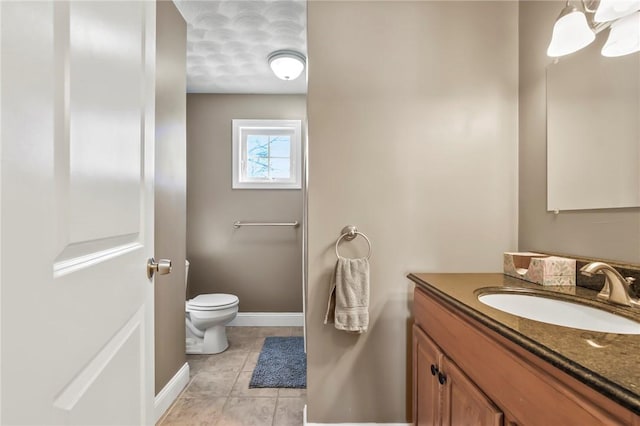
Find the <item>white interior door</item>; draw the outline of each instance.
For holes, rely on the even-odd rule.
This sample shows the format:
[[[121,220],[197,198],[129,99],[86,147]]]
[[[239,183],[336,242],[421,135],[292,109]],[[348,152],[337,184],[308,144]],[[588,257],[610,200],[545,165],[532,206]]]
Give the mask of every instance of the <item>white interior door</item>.
[[[153,423],[153,282],[146,277],[146,261],[153,251],[153,194],[155,1],[7,2],[0,2],[1,57],[0,122],[2,145],[0,168],[1,272],[1,424],[97,424],[122,425]]]

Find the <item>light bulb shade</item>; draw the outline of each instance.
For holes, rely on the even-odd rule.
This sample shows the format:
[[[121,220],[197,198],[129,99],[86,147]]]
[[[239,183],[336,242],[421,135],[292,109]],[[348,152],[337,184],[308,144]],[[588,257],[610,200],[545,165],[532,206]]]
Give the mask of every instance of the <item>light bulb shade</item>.
[[[595,33],[588,24],[585,14],[574,7],[569,5],[563,9],[555,23],[553,30],[552,38],[546,54],[551,57],[557,57],[566,55],[582,49],[595,40]]]
[[[293,80],[299,77],[305,66],[305,56],[295,51],[284,50],[280,50],[269,55],[268,60],[270,66],[275,75],[282,80]]]
[[[601,52],[603,56],[610,57],[615,57],[629,54],[640,51],[640,12],[637,12],[615,21],[611,24],[608,40],[603,47]]]
[[[594,18],[594,22],[605,22],[614,20],[631,14],[636,11],[640,10],[640,0],[600,0],[600,3],[595,13]]]

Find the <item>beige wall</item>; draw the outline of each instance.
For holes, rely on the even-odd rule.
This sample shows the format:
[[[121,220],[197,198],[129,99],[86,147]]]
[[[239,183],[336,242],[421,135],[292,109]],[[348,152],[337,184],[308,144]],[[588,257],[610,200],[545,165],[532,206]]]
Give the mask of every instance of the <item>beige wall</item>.
[[[310,422],[406,422],[410,416],[410,315],[413,287],[404,276],[411,271],[502,271],[502,252],[517,248],[517,154],[518,2],[336,2],[308,2],[309,89],[308,94],[309,139],[309,278],[307,320],[308,352],[308,418]],[[333,246],[340,230],[347,224],[355,224],[372,240],[370,330],[364,335],[347,334],[322,324],[335,257]]]
[[[558,216],[546,211],[546,107],[545,70],[550,61],[546,53],[554,21],[565,3],[544,1],[521,1],[520,6],[520,73],[519,186],[519,249],[546,251],[636,263],[640,263],[640,208],[573,211],[561,212]],[[603,168],[616,166],[609,164],[602,164]],[[576,167],[580,166],[577,154]]]
[[[240,300],[240,312],[302,312],[302,228],[278,227],[249,227],[234,229],[232,225],[236,220],[253,221],[302,221],[302,190],[231,190],[231,119],[295,119],[306,120],[305,95],[235,95],[189,94],[187,100],[188,178],[188,196],[187,253],[190,263],[189,292],[191,296],[203,293],[225,292],[237,295]]]
[[[186,362],[185,350],[184,287],[186,240],[186,24],[173,3],[168,1],[157,1],[157,23],[156,114],[155,226],[155,258],[170,258],[173,262],[173,272],[168,275],[156,275],[154,282],[155,288],[155,388],[156,395]]]

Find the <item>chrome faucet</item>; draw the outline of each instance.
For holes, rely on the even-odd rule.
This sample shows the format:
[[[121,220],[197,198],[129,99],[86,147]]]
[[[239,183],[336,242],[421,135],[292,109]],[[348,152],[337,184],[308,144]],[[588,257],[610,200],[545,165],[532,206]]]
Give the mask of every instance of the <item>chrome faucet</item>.
[[[603,262],[592,262],[582,267],[580,271],[583,275],[591,277],[597,274],[603,274],[605,277],[605,284],[598,296],[611,302],[616,304],[630,306],[640,306],[640,301],[630,295],[630,285],[635,279],[630,277],[625,278],[613,267]]]

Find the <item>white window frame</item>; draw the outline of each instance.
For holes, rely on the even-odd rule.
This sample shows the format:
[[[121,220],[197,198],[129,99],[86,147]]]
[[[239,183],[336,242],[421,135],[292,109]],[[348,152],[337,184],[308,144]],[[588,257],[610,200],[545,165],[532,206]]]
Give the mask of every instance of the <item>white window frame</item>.
[[[301,120],[260,120],[232,119],[232,189],[301,189],[301,183],[302,167]],[[291,135],[290,152],[290,177],[286,179],[282,178],[268,178],[260,179],[247,177],[246,145],[247,135],[254,134],[261,134],[261,130],[267,134],[279,131]]]

